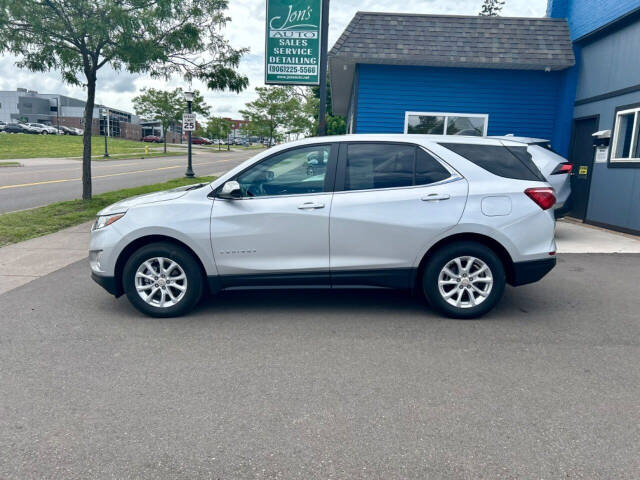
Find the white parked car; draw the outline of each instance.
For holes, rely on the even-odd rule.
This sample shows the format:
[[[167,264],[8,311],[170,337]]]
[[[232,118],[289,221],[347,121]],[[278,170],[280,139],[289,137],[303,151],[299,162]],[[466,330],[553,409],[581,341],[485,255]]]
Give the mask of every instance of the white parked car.
[[[555,266],[554,215],[555,194],[520,143],[486,138],[407,135],[353,135],[307,139],[282,145],[263,152],[212,182],[136,197],[116,203],[99,212],[91,234],[90,263],[93,278],[113,295],[126,294],[134,306],[146,314],[163,317],[184,314],[197,304],[205,288],[214,293],[230,287],[369,286],[411,289],[425,296],[435,309],[451,317],[468,318],[483,315],[499,302],[506,284],[521,285],[539,280]]]
[[[52,126],[39,123],[27,123],[23,125],[25,125],[30,127],[39,133],[44,135],[51,134],[59,134],[58,129]]]
[[[554,211],[556,218],[564,217],[569,211],[571,206],[569,202],[569,198],[571,193],[571,182],[572,164],[563,157],[553,151],[549,140],[525,137],[505,136],[503,137],[491,137],[509,141],[513,141],[526,145],[528,153],[531,155],[533,161],[546,179],[554,189],[556,198],[556,203],[554,207]]]

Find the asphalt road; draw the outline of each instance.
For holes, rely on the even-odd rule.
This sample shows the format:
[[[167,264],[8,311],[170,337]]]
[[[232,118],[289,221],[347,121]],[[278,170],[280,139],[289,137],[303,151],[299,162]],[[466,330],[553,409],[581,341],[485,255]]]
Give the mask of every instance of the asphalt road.
[[[0,479],[73,478],[243,479],[256,478],[355,478],[370,479],[507,478],[632,479],[640,477],[640,255],[560,255],[558,267],[540,283],[507,291],[498,309],[482,320],[460,321],[441,318],[406,293],[382,291],[229,292],[206,301],[191,317],[159,320],[140,316],[124,298],[114,299],[88,280],[88,266],[82,261],[3,295],[0,302]]]
[[[26,166],[0,169],[0,213],[4,213],[48,204],[58,201],[80,198],[82,194],[82,163],[78,160],[51,159],[50,162],[24,160]],[[98,193],[166,181],[183,175],[186,168],[186,156],[127,160],[96,161],[92,162],[93,192]],[[254,151],[207,152],[195,150],[193,159],[194,171],[198,176],[218,175],[227,171],[258,152]]]

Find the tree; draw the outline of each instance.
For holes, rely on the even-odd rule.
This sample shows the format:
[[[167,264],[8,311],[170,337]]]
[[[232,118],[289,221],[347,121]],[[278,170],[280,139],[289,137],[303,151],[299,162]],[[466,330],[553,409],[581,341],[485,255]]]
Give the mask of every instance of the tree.
[[[124,69],[132,73],[141,73],[167,78],[174,74],[182,74],[187,81],[196,78],[203,80],[210,89],[228,89],[239,92],[248,86],[248,79],[236,72],[241,56],[246,50],[232,48],[219,31],[229,19],[224,14],[228,0],[0,0],[0,52],[8,52],[18,56],[17,66],[37,72],[55,70],[60,72],[64,81],[70,84],[83,85],[86,89],[86,103],[84,111],[83,162],[83,200],[91,199],[91,134],[98,71],[106,65],[111,65],[115,70]]]
[[[327,79],[327,97],[326,120],[326,135],[342,135],[346,133],[346,119],[342,116],[334,116],[332,110],[332,99],[329,79]],[[309,99],[306,105],[310,116],[314,119],[314,123],[312,131],[313,135],[317,135],[318,129],[319,104],[320,96],[320,91],[319,87],[315,86],[311,88],[312,95]]]
[[[484,16],[498,16],[505,4],[505,0],[484,0],[481,10],[479,15]]]
[[[134,107],[137,114],[146,119],[160,122],[164,133],[164,150],[165,154],[167,150],[167,134],[169,127],[180,121],[182,114],[186,111],[187,105],[181,88],[177,88],[171,91],[154,89],[142,89],[141,94],[133,99]],[[194,93],[194,99],[192,105],[192,111],[208,117],[211,108],[205,103],[202,95],[196,90]]]
[[[208,122],[206,126],[206,135],[218,140],[224,140],[228,141],[228,138],[231,131],[231,125],[229,120],[221,117],[212,117]],[[230,146],[227,144],[228,150]],[[218,143],[219,147],[220,150],[220,143]]]
[[[282,130],[288,133],[303,133],[309,130],[310,123],[308,113],[304,108],[299,93],[292,86],[279,86],[275,87],[256,87],[258,98],[254,101],[246,104],[246,108],[240,111],[242,116],[250,121],[250,131],[255,132],[257,128],[269,137],[269,147],[272,139]]]

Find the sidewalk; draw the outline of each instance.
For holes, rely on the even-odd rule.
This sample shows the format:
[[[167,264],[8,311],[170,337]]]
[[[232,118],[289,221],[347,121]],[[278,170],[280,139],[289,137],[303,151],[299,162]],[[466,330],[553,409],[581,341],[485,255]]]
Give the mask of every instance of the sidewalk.
[[[77,261],[87,258],[89,241],[89,233],[93,222],[87,222],[55,233],[0,248],[0,294],[30,282],[35,279],[53,272]]]
[[[52,234],[0,248],[0,294],[11,290],[87,257],[90,232],[92,221]],[[559,254],[566,253],[640,253],[640,238],[585,225],[570,221],[558,221],[556,228],[556,238]]]

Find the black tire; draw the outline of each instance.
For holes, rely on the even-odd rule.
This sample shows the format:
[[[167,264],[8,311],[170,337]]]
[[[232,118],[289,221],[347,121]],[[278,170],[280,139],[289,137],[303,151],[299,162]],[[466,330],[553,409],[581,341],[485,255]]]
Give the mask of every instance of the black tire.
[[[462,241],[447,245],[436,251],[428,261],[423,272],[422,281],[422,288],[424,295],[433,308],[439,312],[451,318],[468,319],[480,317],[493,309],[503,295],[506,282],[505,266],[495,252],[483,244],[471,241]],[[490,270],[493,280],[493,284],[487,296],[477,305],[464,308],[450,304],[442,295],[438,286],[439,274],[447,264],[457,258],[465,256],[470,256],[478,258],[486,264]],[[470,300],[468,292],[461,297]]]
[[[180,246],[167,242],[160,242],[147,245],[134,252],[127,261],[123,270],[123,282],[124,290],[129,300],[136,309],[145,314],[154,317],[174,317],[186,314],[194,308],[202,297],[203,287],[203,275],[199,263],[190,252]],[[155,306],[145,301],[137,291],[135,281],[136,271],[146,260],[162,257],[176,262],[183,271],[186,277],[186,290],[182,298],[173,305],[168,307]],[[180,295],[173,286],[172,293]],[[161,291],[156,296],[164,295]],[[170,286],[166,285],[163,291]]]

